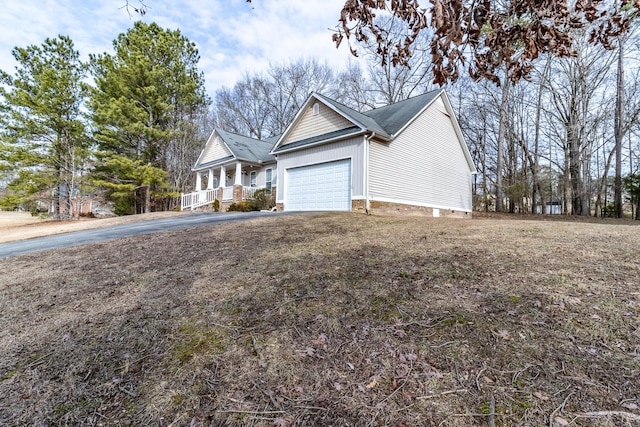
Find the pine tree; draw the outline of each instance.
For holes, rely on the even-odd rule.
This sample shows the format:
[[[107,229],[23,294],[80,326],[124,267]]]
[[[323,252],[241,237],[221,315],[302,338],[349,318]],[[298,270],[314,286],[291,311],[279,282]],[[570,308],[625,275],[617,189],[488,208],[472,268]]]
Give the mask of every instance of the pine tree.
[[[18,205],[41,198],[48,193],[55,219],[65,219],[71,217],[73,210],[72,202],[80,191],[83,171],[90,152],[90,146],[86,131],[82,108],[87,86],[82,82],[86,75],[87,66],[83,63],[70,38],[63,35],[53,39],[47,38],[41,46],[32,45],[25,48],[17,47],[11,52],[18,63],[14,77],[2,71],[0,78],[5,87],[0,87],[2,98],[0,105],[0,141],[0,159],[4,164],[5,173],[11,176],[4,204]]]
[[[95,86],[89,103],[96,129],[95,137],[101,151],[111,154],[103,159],[124,157],[139,164],[167,171],[170,175],[175,172],[172,167],[172,153],[177,142],[184,140],[181,133],[194,127],[188,125],[207,105],[203,75],[197,70],[198,52],[194,44],[178,31],[165,30],[153,23],[136,22],[133,28],[117,37],[113,43],[114,53],[92,56],[91,60],[95,81]],[[152,209],[153,195],[174,193],[161,192],[170,188],[170,177],[164,180],[151,183],[145,186],[145,202],[142,211],[148,212]],[[102,168],[109,166],[107,161]]]

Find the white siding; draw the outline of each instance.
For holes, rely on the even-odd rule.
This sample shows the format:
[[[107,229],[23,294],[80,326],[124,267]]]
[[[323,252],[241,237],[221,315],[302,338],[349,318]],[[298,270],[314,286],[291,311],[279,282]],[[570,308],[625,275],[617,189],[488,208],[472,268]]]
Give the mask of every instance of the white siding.
[[[277,166],[274,162],[274,164],[261,168],[258,173],[257,180],[257,186],[263,188],[266,184],[266,170],[271,168],[272,172],[272,188],[277,187]]]
[[[345,159],[351,159],[351,175],[352,179],[351,188],[351,195],[352,199],[362,198],[364,194],[363,191],[363,151],[364,137],[360,136],[333,143],[311,147],[304,150],[299,150],[288,153],[283,153],[278,155],[277,169],[277,174],[280,178],[285,176],[284,170],[291,168],[316,164]],[[284,182],[280,180],[278,190],[278,202],[284,202]]]
[[[390,143],[384,144],[372,142],[370,148],[370,193],[372,200],[411,204],[436,208],[472,211],[471,181],[472,175],[456,134],[450,117],[444,113],[446,109],[440,97],[431,106],[418,117]]]
[[[231,155],[231,153],[222,142],[217,135],[213,140],[209,140],[201,156],[199,161],[199,165],[207,163],[211,161],[227,157]]]
[[[243,170],[247,174],[242,176],[242,186],[250,186],[250,175],[251,171],[257,171],[256,182],[256,188],[264,188],[266,184],[266,169],[272,169],[272,187],[275,187],[277,183],[277,167],[275,163],[266,166],[258,167],[243,166]],[[235,174],[235,168],[232,167],[233,171],[229,171],[226,173],[231,173],[232,177],[231,183],[233,181],[233,177]]]
[[[320,135],[354,126],[354,124],[322,103],[318,103],[319,107],[319,114],[313,115],[313,104],[309,105],[302,115],[297,123],[287,136],[281,145],[285,145],[289,143]]]

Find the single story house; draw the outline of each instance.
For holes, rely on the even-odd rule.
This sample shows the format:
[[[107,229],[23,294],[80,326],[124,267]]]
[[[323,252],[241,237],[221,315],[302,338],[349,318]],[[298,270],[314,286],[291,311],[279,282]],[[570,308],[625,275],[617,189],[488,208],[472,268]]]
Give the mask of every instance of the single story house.
[[[278,137],[260,140],[235,134],[218,129],[214,129],[192,169],[196,174],[196,187],[194,192],[182,195],[181,204],[181,209],[192,209],[210,204],[218,199],[222,206],[250,198],[257,189],[265,188],[270,191],[276,189],[276,159],[270,152]]]
[[[197,175],[196,192],[183,196],[183,209],[210,202],[212,196],[222,201],[250,197],[251,188],[269,187],[275,192],[278,211],[350,211],[383,212],[396,211],[425,214],[434,217],[447,215],[468,216],[472,211],[472,177],[476,170],[445,90],[437,90],[396,103],[360,113],[318,93],[312,93],[283,134],[269,140],[262,141],[214,130],[194,168]],[[202,190],[202,174],[207,171],[207,190]],[[226,182],[218,177],[227,175]]]

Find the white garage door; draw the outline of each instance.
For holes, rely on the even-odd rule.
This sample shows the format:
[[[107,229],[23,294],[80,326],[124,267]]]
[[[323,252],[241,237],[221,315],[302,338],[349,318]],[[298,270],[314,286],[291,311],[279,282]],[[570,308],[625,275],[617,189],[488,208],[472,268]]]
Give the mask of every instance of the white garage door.
[[[318,210],[337,211],[351,210],[351,168],[350,159],[338,161],[288,169],[287,174],[286,195],[284,208],[288,211],[314,211]]]

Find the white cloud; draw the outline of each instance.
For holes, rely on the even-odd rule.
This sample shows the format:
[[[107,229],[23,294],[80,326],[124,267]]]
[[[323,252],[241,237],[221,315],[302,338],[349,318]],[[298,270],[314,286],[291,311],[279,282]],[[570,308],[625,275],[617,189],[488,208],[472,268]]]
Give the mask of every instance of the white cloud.
[[[336,26],[344,0],[255,0],[251,3],[241,0],[211,0],[204,2],[200,0],[144,0],[149,7],[148,13],[142,18],[146,23],[154,21],[164,28],[177,29],[197,44],[201,56],[200,69],[204,72],[209,95],[222,85],[231,86],[246,73],[262,72],[271,63],[281,63],[303,58],[314,57],[336,68],[344,67],[351,56],[346,46],[336,49],[331,39],[331,29]],[[42,43],[46,37],[54,37],[60,34],[69,35],[84,58],[93,53],[112,52],[112,42],[119,34],[130,28],[138,17],[131,18],[122,7],[126,0],[86,0],[82,2],[71,0],[8,0],[3,6],[0,28],[0,68],[11,73],[16,65],[11,54],[12,47]]]

